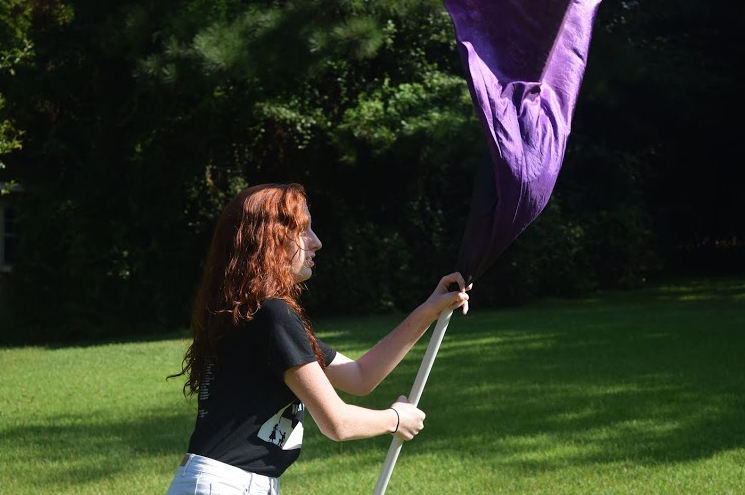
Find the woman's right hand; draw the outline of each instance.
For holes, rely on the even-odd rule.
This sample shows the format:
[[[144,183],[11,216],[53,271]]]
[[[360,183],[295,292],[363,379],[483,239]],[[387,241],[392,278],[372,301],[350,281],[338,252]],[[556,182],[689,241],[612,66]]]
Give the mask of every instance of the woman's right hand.
[[[409,403],[407,397],[402,395],[397,400],[391,407],[398,413],[398,430],[392,434],[404,441],[410,440],[422,430],[424,426],[423,422],[425,418],[425,413],[413,405]]]

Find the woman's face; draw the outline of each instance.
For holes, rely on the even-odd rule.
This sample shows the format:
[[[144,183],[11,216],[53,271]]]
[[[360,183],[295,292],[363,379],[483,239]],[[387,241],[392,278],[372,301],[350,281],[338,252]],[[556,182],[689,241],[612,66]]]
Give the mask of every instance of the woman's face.
[[[307,206],[304,206],[308,215],[309,221],[307,229],[298,235],[298,239],[294,241],[291,247],[292,259],[291,257],[292,271],[296,284],[308,280],[312,275],[312,268],[314,265],[315,252],[322,247],[322,243],[311,227],[310,214],[307,210]]]

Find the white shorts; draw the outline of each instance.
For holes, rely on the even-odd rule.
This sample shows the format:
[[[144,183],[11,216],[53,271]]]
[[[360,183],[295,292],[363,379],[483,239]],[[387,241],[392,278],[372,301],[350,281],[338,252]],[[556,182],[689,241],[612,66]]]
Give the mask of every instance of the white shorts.
[[[186,454],[178,468],[166,495],[279,495],[280,479],[248,472],[230,465],[205,457],[193,454]]]

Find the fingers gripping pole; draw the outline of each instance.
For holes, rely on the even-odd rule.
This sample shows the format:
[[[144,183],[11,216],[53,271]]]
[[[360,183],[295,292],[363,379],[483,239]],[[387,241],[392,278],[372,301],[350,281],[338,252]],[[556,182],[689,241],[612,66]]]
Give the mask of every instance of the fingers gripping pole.
[[[441,314],[436,324],[428,346],[413,385],[408,399],[411,404],[417,406],[422,394],[425,385],[453,312],[446,309]],[[386,488],[402,446],[404,441],[394,435],[390,446],[380,475],[373,492],[373,495],[384,495]]]

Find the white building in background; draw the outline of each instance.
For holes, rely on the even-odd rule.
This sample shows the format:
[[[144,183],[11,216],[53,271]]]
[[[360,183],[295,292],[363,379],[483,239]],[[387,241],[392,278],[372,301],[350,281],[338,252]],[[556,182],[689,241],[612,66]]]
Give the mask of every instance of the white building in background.
[[[8,274],[11,270],[17,254],[17,229],[15,219],[15,212],[11,204],[6,204],[0,199],[0,236],[3,240],[0,243],[0,272]]]
[[[9,186],[7,184],[0,182],[0,190],[8,190],[9,192],[5,194],[0,194],[0,331],[1,331],[4,318],[8,310],[7,300],[10,289],[9,284],[9,275],[12,271],[13,265],[17,258],[18,250],[17,211],[13,206],[14,200],[23,189],[17,185]]]

